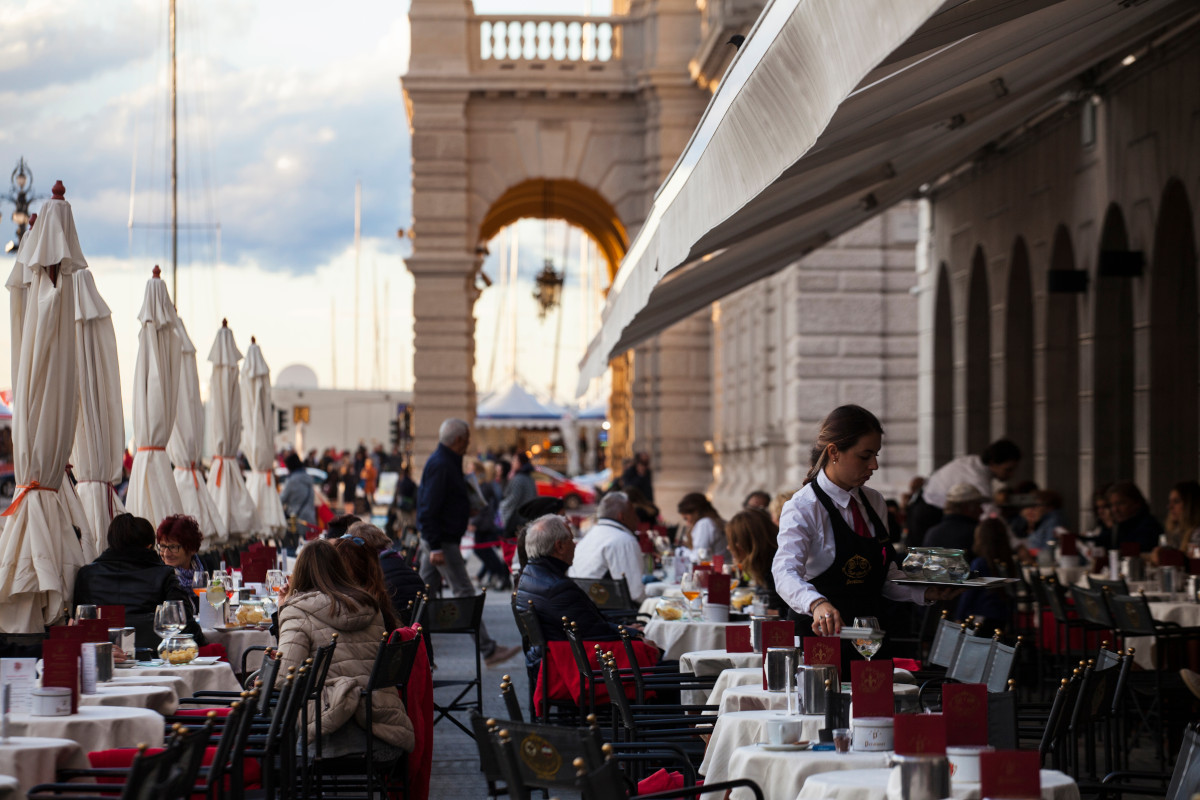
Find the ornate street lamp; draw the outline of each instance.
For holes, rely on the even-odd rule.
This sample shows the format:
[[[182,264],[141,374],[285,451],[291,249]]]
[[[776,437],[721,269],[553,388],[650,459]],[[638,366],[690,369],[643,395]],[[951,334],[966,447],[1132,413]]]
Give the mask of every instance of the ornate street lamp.
[[[541,272],[537,275],[536,280],[537,289],[533,292],[533,297],[537,300],[539,308],[539,318],[544,319],[549,312],[559,305],[564,279],[563,274],[555,270],[552,259],[547,258],[544,262],[544,266]]]
[[[30,219],[29,212],[30,203],[34,200],[32,193],[32,173],[22,156],[10,177],[11,190],[6,199],[14,203],[15,209],[12,215],[12,221],[17,225],[16,238],[5,245],[5,252],[15,252],[26,230]]]

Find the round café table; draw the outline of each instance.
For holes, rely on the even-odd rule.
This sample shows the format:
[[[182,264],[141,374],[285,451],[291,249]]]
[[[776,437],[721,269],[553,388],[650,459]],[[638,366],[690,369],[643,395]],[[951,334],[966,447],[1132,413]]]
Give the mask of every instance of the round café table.
[[[1168,601],[1166,602],[1148,602],[1150,613],[1155,620],[1162,622],[1174,622],[1183,627],[1193,627],[1200,626],[1200,603],[1181,601]],[[1157,668],[1154,639],[1150,637],[1130,637],[1125,639],[1126,647],[1134,647],[1134,663],[1144,669],[1152,670]]]
[[[23,713],[9,715],[10,732],[15,735],[74,740],[85,753],[116,748],[135,747],[142,743],[155,747],[162,746],[164,739],[164,719],[159,713],[146,709],[110,706],[81,706],[76,714],[65,716],[33,716]]]
[[[237,680],[229,663],[218,662],[210,664],[163,665],[150,667],[140,666],[119,672],[122,678],[139,679],[149,677],[169,677],[179,679],[184,683],[179,692],[179,697],[189,697],[202,690],[240,691],[242,687]]]
[[[901,800],[901,788],[898,770],[881,768],[821,773],[809,776],[796,798],[800,800]],[[1078,786],[1071,778],[1061,772],[1050,770],[1040,770],[1042,800],[1079,800],[1080,793]],[[980,800],[980,783],[951,782],[951,795],[954,800]]]
[[[678,656],[681,671],[704,676],[719,675],[729,669],[753,669],[762,671],[762,655],[758,653],[727,653],[723,647],[719,649],[688,651]]]
[[[783,752],[769,750],[755,744],[736,749],[719,770],[715,764],[714,769],[719,775],[710,774],[705,777],[708,782],[748,778],[758,783],[766,798],[795,798],[810,776],[827,772],[881,768],[886,766],[889,752],[857,752],[839,753],[832,751],[817,751]],[[753,794],[748,788],[740,787],[731,791],[730,800],[752,800]]]
[[[236,673],[241,669],[243,653],[249,648],[255,646],[273,647],[277,645],[276,639],[269,630],[253,628],[219,630],[207,628],[203,631],[208,643],[219,643],[225,647],[229,664]],[[247,670],[252,673],[261,665],[262,652],[250,654],[247,661]]]
[[[17,786],[15,797],[23,798],[33,786],[43,783],[55,782],[57,769],[84,769],[89,767],[85,752],[78,743],[69,739],[21,736],[10,736],[6,742],[0,742],[0,774],[11,778]],[[163,727],[160,719],[159,728]]]
[[[678,660],[685,653],[700,650],[725,650],[725,629],[732,624],[746,624],[739,623],[672,620],[668,621],[657,618],[651,620],[644,629],[644,637],[664,651],[663,658]]]
[[[770,720],[785,718],[785,714],[771,710],[758,710],[723,713],[718,715],[699,771],[708,782],[723,780],[709,773],[723,774],[730,757],[737,748],[767,741],[767,724]],[[825,721],[824,715],[799,715],[790,718],[801,722],[800,740],[816,741]]]
[[[150,709],[165,716],[175,713],[178,708],[178,698],[174,689],[165,685],[145,685],[106,682],[98,684],[96,694],[80,694],[80,706],[115,706]]]
[[[746,685],[729,688],[723,695],[718,703],[710,703],[719,706],[719,714],[734,711],[769,710],[787,711],[787,692],[774,692],[761,688],[761,679],[757,685]],[[894,696],[912,695],[914,699],[919,692],[919,687],[913,684],[898,684],[893,685]]]
[[[729,668],[721,671],[711,691],[704,702],[710,705],[720,706],[726,692],[739,687],[747,687],[752,686],[761,688],[762,682],[762,673],[761,666],[756,667],[738,668]]]

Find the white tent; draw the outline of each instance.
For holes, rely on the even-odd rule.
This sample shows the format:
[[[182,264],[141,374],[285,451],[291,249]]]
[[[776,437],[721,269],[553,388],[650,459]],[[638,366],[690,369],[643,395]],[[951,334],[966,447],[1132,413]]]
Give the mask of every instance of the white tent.
[[[478,404],[476,414],[476,427],[543,428],[558,428],[567,410],[550,402],[543,402],[518,383],[514,382],[507,387],[491,394],[482,402]]]
[[[256,510],[255,533],[270,536],[281,534],[286,527],[287,522],[275,483],[274,468],[275,459],[273,431],[275,422],[271,394],[270,370],[253,336],[242,369],[241,403],[244,426],[241,448],[252,469],[247,485]]]
[[[187,333],[182,319],[178,319],[178,329],[182,344],[182,359],[175,425],[166,451],[174,467],[174,477],[185,514],[195,519],[204,537],[204,544],[209,547],[228,539],[228,532],[206,485],[201,463],[204,429],[204,406],[201,399],[195,346]]]
[[[207,408],[206,441],[211,460],[208,482],[208,489],[215,503],[219,516],[233,540],[243,539],[254,530],[254,503],[247,490],[237,458],[243,423],[238,377],[238,363],[242,357],[226,320],[223,320],[207,360],[213,364]]]
[[[8,519],[0,536],[0,632],[40,632],[44,625],[59,621],[71,599],[76,572],[85,562],[83,548],[73,532],[68,513],[58,493],[74,438],[78,408],[75,338],[74,273],[87,267],[79,243],[70,206],[64,199],[61,181],[54,186],[54,198],[44,203],[38,223],[24,236],[13,271],[5,285],[10,290],[14,405],[16,412],[13,421],[14,469],[19,490],[4,515]]]
[[[183,509],[166,449],[175,421],[183,343],[178,334],[177,317],[165,284],[156,265],[146,287],[143,305],[138,316],[141,326],[133,392],[135,451],[126,499],[128,512],[149,520],[156,528],[166,516],[182,513]]]

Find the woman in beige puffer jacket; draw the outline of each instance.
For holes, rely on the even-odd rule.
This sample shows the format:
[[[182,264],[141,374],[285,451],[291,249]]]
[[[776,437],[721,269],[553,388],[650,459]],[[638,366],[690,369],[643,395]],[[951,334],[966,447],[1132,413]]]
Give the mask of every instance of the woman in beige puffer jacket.
[[[385,630],[381,613],[369,596],[352,585],[341,559],[331,545],[316,539],[304,547],[297,562],[289,592],[279,611],[280,683],[290,667],[299,668],[319,647],[330,643],[335,632],[339,636],[325,684],[321,704],[321,731],[324,739],[353,720],[365,730],[366,699],[360,692],[367,684]],[[373,733],[380,740],[409,752],[414,748],[414,731],[399,695],[393,686],[375,691],[373,699]],[[309,720],[310,742],[315,735],[315,720]]]

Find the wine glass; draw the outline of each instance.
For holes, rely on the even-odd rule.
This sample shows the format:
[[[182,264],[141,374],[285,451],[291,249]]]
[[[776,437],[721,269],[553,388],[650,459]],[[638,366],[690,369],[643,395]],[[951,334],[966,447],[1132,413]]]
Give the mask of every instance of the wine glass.
[[[688,601],[689,622],[695,620],[692,603],[701,596],[702,590],[694,572],[687,572],[682,576],[680,586],[681,592]]]
[[[732,590],[737,588],[740,583],[740,571],[736,565],[732,564],[725,564],[722,569],[723,574],[729,576],[730,580],[730,589]]]
[[[882,646],[883,634],[876,617],[855,617],[854,622],[854,627],[869,630],[870,634],[862,638],[853,638],[852,643],[858,652],[869,662]]]
[[[267,571],[266,578],[267,587],[270,593],[277,595],[282,592],[286,583],[286,579],[283,570],[273,569]]]
[[[181,601],[167,601],[156,607],[154,619],[154,630],[160,639],[166,639],[181,631],[186,624],[186,616],[182,608]]]
[[[203,570],[197,570],[193,572],[192,583],[193,592],[198,598],[202,596],[206,593],[209,581],[209,576],[207,572]]]

